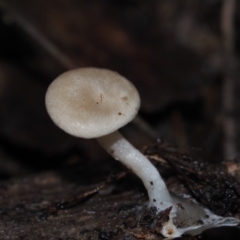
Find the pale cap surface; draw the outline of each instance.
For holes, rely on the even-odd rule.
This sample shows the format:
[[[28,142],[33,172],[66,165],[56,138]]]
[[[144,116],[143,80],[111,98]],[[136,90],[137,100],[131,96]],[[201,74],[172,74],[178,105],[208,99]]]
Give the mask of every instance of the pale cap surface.
[[[54,123],[66,132],[77,137],[88,138],[97,138],[108,134],[122,127],[132,120],[136,115],[140,106],[140,98],[137,90],[134,85],[125,78],[117,73],[109,70],[94,68],[79,68],[64,73],[54,80],[50,85],[46,94],[46,107],[48,112]]]

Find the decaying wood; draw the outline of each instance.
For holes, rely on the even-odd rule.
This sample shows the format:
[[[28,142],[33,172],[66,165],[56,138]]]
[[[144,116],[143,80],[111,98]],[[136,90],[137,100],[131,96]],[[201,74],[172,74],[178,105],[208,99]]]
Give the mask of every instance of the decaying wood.
[[[152,240],[163,239],[159,232],[161,228],[161,223],[164,219],[164,212],[159,215],[156,214],[156,209],[146,208],[147,198],[141,189],[131,189],[126,192],[126,186],[131,178],[127,177],[120,183],[114,183],[108,179],[105,183],[91,185],[87,184],[76,186],[76,183],[69,181],[59,173],[55,172],[45,172],[45,173],[16,178],[9,181],[2,181],[0,188],[0,204],[1,208],[0,215],[0,239],[46,239],[50,240],[61,239],[79,239],[83,240],[92,239],[108,240],[115,239],[123,240],[150,239]],[[122,173],[113,178],[116,180],[126,175],[126,173]],[[75,198],[69,197],[71,195],[75,195]],[[77,197],[76,192],[79,193]]]
[[[183,153],[176,149],[161,146],[161,144],[157,144],[149,147],[146,147],[145,152],[150,159],[156,160],[169,168],[173,168],[176,172],[176,176],[181,180],[189,191],[188,193],[215,213],[222,216],[233,215],[238,218],[240,210],[240,192],[239,169],[240,160],[236,159],[227,163],[211,164],[199,158]],[[181,189],[179,194],[187,193]]]
[[[156,209],[147,207],[147,195],[140,180],[130,173],[117,171],[119,173],[112,174],[103,181],[99,181],[100,176],[94,174],[94,170],[87,166],[79,176],[72,176],[72,171],[50,171],[12,179],[0,182],[0,204],[1,208],[0,215],[0,239],[77,239],[86,240],[90,239],[111,240],[131,240],[144,239],[159,240],[164,239],[160,233],[162,225],[166,219],[168,209],[164,212],[156,213]],[[237,175],[239,161],[235,162],[236,168],[232,165],[227,168],[222,165],[212,167],[208,164],[189,156],[183,156],[176,150],[171,150],[155,146],[146,147],[145,152],[149,158],[160,159],[161,165],[170,170],[167,182],[169,189],[176,194],[189,194],[217,213],[223,215],[234,214],[237,218],[239,211],[239,199],[235,197],[240,193]],[[204,236],[184,236],[180,239],[199,239]],[[89,176],[93,179],[89,182]],[[77,183],[72,179],[78,179]],[[231,173],[228,169],[232,169]]]

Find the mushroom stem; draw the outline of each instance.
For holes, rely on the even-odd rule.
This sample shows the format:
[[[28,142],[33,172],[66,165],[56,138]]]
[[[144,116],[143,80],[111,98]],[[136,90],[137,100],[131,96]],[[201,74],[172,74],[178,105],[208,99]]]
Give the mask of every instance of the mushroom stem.
[[[162,178],[157,170],[147,158],[124,138],[118,131],[114,131],[114,132],[104,136],[97,138],[97,140],[104,149],[117,160],[121,162],[130,169],[142,180],[144,185],[148,192],[150,206],[154,206],[158,208],[159,211],[161,211],[171,206],[172,206],[173,201]]]

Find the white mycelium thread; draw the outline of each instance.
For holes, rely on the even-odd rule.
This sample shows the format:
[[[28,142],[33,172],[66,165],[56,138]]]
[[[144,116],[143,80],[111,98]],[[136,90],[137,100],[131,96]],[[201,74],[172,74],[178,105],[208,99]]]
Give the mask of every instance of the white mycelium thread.
[[[240,222],[238,219],[231,217],[226,217],[218,216],[194,201],[180,197],[172,196],[172,198],[174,201],[171,212],[169,214],[169,220],[163,224],[163,227],[161,231],[162,234],[169,239],[177,238],[184,234],[188,234],[193,236],[199,234],[208,229],[226,226],[232,227],[240,224]]]

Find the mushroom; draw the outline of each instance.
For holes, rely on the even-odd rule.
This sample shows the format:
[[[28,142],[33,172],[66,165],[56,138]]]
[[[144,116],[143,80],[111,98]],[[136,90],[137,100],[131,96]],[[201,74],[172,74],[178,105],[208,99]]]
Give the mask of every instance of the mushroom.
[[[153,206],[157,208],[159,213],[169,207],[168,216],[162,226],[161,233],[166,237],[170,239],[178,237],[185,233],[196,235],[209,228],[224,226],[234,226],[239,225],[240,221],[234,218],[217,216],[207,209],[196,203],[195,201],[170,195],[159,173],[149,160],[129,143],[117,130],[130,122],[136,115],[140,106],[140,100],[139,95],[135,87],[126,79],[117,73],[109,70],[93,68],[79,68],[62,74],[52,82],[47,91],[46,96],[46,107],[48,112],[54,123],[66,132],[74,136],[88,139],[95,138],[106,151],[129,168],[142,180],[144,185],[148,192],[149,200],[149,206]]]
[[[105,150],[117,160],[121,162],[130,169],[142,180],[144,185],[148,192],[149,200],[149,205],[157,207],[161,211],[172,205],[171,197],[159,173],[149,160],[132,145],[119,133],[118,129],[124,126],[131,121],[136,115],[140,106],[140,98],[137,90],[132,83],[122,76],[115,72],[109,70],[94,68],[79,68],[63,73],[52,82],[49,87],[46,94],[46,107],[48,113],[56,125],[66,132],[74,136],[88,139],[95,138]]]

